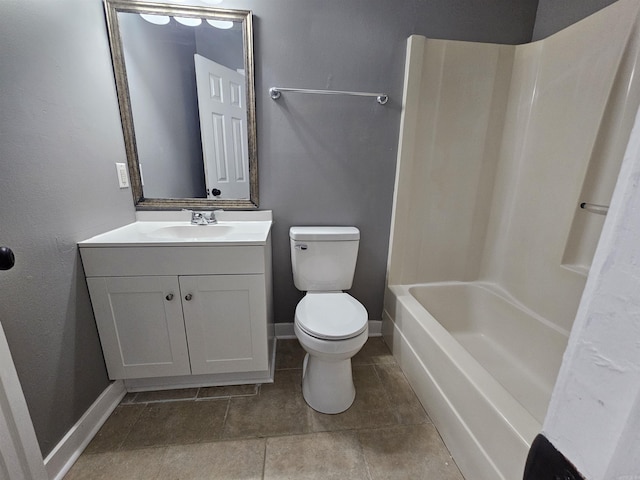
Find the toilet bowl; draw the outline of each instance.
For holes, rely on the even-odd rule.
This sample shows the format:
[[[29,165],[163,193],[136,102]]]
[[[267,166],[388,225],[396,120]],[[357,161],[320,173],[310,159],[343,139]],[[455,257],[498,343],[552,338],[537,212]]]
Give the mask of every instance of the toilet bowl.
[[[368,316],[366,310],[356,299],[345,293],[309,293],[301,300],[296,308],[294,331],[303,349],[307,352],[303,365],[303,379],[302,384],[303,396],[308,405],[318,412],[329,414],[336,414],[345,411],[352,405],[356,394],[352,376],[351,358],[362,348],[368,337]]]

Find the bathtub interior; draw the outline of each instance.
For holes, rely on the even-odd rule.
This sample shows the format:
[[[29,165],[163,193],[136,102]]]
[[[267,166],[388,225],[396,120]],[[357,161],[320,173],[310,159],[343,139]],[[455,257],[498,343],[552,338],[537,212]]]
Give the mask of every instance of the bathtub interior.
[[[492,377],[496,379],[539,423],[543,422],[568,338],[568,332],[561,330],[508,297],[497,285],[484,282],[446,282],[411,286],[407,290]]]

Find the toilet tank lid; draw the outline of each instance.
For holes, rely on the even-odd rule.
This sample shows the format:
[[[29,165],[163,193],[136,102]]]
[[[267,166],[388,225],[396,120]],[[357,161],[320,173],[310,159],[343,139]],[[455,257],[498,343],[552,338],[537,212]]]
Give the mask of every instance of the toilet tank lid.
[[[360,239],[360,233],[357,227],[344,227],[310,226],[294,226],[290,228],[289,235],[292,240],[319,241],[334,241],[339,240],[343,241],[358,240]]]

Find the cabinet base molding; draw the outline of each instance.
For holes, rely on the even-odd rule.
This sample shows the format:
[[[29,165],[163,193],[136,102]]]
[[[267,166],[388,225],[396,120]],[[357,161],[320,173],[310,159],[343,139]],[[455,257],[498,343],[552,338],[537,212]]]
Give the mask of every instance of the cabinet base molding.
[[[271,356],[269,370],[253,372],[242,372],[215,374],[197,375],[191,375],[129,379],[124,379],[124,385],[127,392],[137,392],[189,388],[249,384],[273,383],[275,366],[276,340],[274,337],[270,350]]]

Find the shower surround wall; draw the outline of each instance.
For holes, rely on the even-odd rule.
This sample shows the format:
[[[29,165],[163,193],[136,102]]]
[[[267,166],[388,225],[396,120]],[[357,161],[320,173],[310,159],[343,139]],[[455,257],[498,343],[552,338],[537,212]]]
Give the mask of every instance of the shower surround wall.
[[[553,385],[544,385],[542,414],[522,411],[518,420],[508,416],[522,406],[505,397],[511,392],[503,390],[484,416],[497,412],[503,423],[494,430],[504,432],[505,444],[493,440],[484,443],[477,419],[464,418],[464,401],[447,384],[437,384],[438,365],[423,360],[431,355],[410,330],[421,321],[409,318],[418,304],[406,286],[438,282],[465,282],[486,286],[502,300],[532,314],[553,335],[568,337],[603,223],[604,217],[579,209],[580,202],[609,204],[640,97],[640,86],[633,72],[638,59],[637,2],[623,0],[544,40],[519,46],[468,43],[411,37],[408,45],[403,112],[399,149],[383,331],[460,466],[472,478],[520,478],[529,443],[540,428]],[[469,377],[478,367],[477,363],[460,376],[480,391],[495,379]],[[537,351],[538,357],[557,357],[553,378],[557,374],[564,345],[557,352]],[[452,360],[461,369],[470,357]],[[500,404],[514,406],[513,411],[499,411]],[[507,328],[513,327],[514,319],[506,319]],[[442,325],[431,330],[439,335]]]

